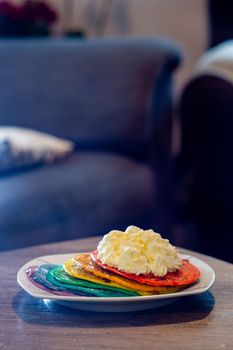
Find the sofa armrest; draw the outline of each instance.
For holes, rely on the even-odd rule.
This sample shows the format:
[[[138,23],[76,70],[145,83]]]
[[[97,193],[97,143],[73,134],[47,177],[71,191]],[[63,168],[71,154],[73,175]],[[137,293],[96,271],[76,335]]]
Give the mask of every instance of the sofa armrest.
[[[224,45],[209,51],[199,62],[197,73],[186,86],[183,92],[180,103],[180,112],[182,132],[182,145],[177,167],[177,196],[181,216],[183,220],[192,219],[196,224],[199,232],[200,248],[204,252],[225,259],[232,260],[231,248],[233,241],[232,233],[233,227],[232,207],[233,189],[233,163],[232,159],[233,149],[233,120],[232,116],[233,104],[233,83],[231,66],[233,69],[233,46],[231,42],[231,58],[228,54],[224,59],[223,53]]]

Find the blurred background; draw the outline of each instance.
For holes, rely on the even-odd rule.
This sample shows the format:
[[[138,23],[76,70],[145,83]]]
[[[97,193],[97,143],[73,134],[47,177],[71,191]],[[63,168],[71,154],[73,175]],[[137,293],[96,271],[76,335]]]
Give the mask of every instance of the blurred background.
[[[145,0],[143,3],[139,0],[66,0],[32,1],[14,0],[16,1],[1,1],[1,33],[7,35],[22,35],[23,22],[30,21],[34,22],[34,26],[29,27],[32,30],[27,32],[28,35],[42,35],[84,37],[88,38],[112,36],[153,36],[157,35],[166,36],[176,41],[181,47],[185,56],[185,60],[177,73],[177,83],[178,87],[182,86],[192,71],[196,61],[207,48],[210,43],[209,30],[209,7],[207,0],[199,0],[195,1],[187,0]],[[27,13],[27,20],[20,19],[20,12],[18,6],[13,7],[12,5],[20,5],[26,9],[21,11]]]
[[[0,249],[4,250],[28,245],[106,233],[109,229],[118,228],[122,229],[129,224],[136,224],[159,231],[174,244],[206,253],[232,262],[233,224],[232,212],[233,180],[233,121],[232,110],[233,44],[231,40],[233,33],[232,3],[228,0],[143,0],[68,0],[26,1],[0,1],[0,127],[13,126],[45,132],[73,143],[75,151],[67,158],[47,164],[43,161],[33,163],[31,154],[23,155],[23,163],[11,159],[9,168],[9,153],[13,149],[5,135],[1,140],[0,152],[3,164],[0,168],[0,188],[2,195],[0,202]]]

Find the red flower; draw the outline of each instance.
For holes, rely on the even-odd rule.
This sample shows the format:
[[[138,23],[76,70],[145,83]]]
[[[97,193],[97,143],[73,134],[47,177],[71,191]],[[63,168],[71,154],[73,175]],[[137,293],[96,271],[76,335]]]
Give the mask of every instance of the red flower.
[[[57,17],[57,13],[44,2],[42,1],[36,1],[26,0],[22,6],[23,11],[25,19],[26,19],[30,21],[41,22],[50,24],[56,21]]]
[[[21,19],[22,19],[23,15],[22,7],[20,6],[18,6],[7,1],[1,1],[0,4],[0,15],[5,17],[8,18],[13,21],[17,21]]]
[[[57,17],[57,13],[48,5],[43,1],[38,1],[26,0],[23,4],[19,5],[13,4],[8,1],[0,1],[0,16],[3,16],[13,21],[21,21],[36,22],[40,22],[48,24],[51,24],[56,21]]]

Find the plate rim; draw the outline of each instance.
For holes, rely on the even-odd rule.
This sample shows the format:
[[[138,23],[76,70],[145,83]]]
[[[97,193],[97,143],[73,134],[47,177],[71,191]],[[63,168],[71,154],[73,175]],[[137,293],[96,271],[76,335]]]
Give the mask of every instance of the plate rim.
[[[64,260],[73,257],[76,253],[65,253],[63,254],[55,254],[40,256],[32,259],[20,267],[17,273],[17,281],[21,288],[33,297],[41,299],[47,299],[56,301],[77,302],[93,303],[94,302],[100,303],[139,302],[154,301],[152,302],[160,301],[166,299],[183,297],[193,295],[201,294],[208,290],[213,284],[215,280],[215,273],[212,267],[204,261],[192,255],[188,254],[180,254],[182,259],[194,260],[193,265],[204,265],[205,269],[211,274],[211,278],[209,279],[208,284],[204,287],[202,287],[191,290],[186,289],[175,293],[155,295],[143,296],[115,297],[105,297],[73,296],[69,296],[57,295],[41,289],[32,284],[27,278],[25,270],[29,267],[35,265],[35,261],[40,261],[46,263],[46,259],[50,259],[56,257],[65,257]],[[200,279],[196,284],[189,288],[197,286],[201,282]],[[31,288],[31,289],[26,286],[26,282]],[[201,272],[200,266],[197,266]],[[37,291],[33,291],[34,288]]]

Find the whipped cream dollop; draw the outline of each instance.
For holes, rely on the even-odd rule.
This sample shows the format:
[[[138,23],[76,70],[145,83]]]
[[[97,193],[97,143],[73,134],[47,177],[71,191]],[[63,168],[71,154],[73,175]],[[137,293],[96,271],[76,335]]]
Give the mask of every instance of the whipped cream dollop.
[[[163,239],[159,233],[157,233],[150,229],[146,231],[135,226],[130,226],[124,231],[114,230],[105,235],[99,243],[97,248],[98,252],[97,257],[102,263],[112,267],[114,267],[122,271],[139,275],[140,274],[147,274],[151,273],[157,276],[163,276],[167,274],[167,272],[173,272],[181,267],[182,261],[176,249],[171,245],[167,239]]]

